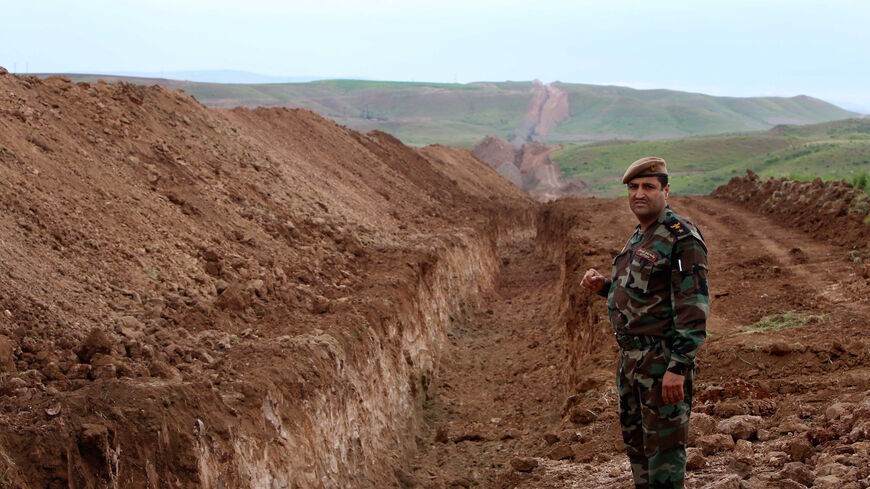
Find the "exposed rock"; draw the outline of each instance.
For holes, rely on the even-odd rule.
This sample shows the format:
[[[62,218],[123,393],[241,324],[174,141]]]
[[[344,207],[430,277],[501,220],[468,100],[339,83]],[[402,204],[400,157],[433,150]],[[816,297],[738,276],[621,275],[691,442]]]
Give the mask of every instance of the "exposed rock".
[[[792,460],[796,462],[803,462],[811,456],[814,450],[812,445],[806,437],[802,436],[797,436],[788,442],[788,450]]]
[[[510,428],[512,429],[509,429],[502,435],[500,439],[502,440],[519,439],[522,435],[522,434],[519,430],[515,428]]]
[[[214,283],[215,289],[218,295],[222,294],[228,287],[229,285],[226,281],[221,279],[217,279]]]
[[[471,427],[464,432],[454,438],[454,443],[459,443],[463,442],[468,441],[474,442],[485,441],[486,439],[480,432],[477,428]]]
[[[736,444],[735,449],[731,455],[728,466],[730,471],[736,473],[742,477],[746,477],[751,472],[754,462],[754,453],[750,442],[744,439],[740,439]]]
[[[77,364],[70,367],[69,371],[67,373],[67,377],[70,379],[88,379],[89,375],[92,368],[90,364]]]
[[[715,404],[713,410],[715,415],[721,418],[728,418],[739,415],[746,415],[751,414],[749,406],[745,403],[739,400],[727,400]]]
[[[449,440],[448,434],[446,429],[443,426],[436,429],[436,433],[434,437],[434,441],[438,443],[447,443]]]
[[[163,361],[155,360],[149,366],[150,375],[161,378],[174,381],[182,381],[182,376],[178,369]]]
[[[15,346],[11,339],[4,335],[0,335],[0,373],[5,372],[15,372],[15,359],[14,354]]]
[[[806,433],[806,436],[809,442],[814,446],[822,444],[837,438],[837,436],[831,429],[827,428],[816,428],[818,429],[813,429]]]
[[[231,284],[219,295],[215,303],[217,307],[224,310],[237,311],[243,311],[249,304],[249,296],[241,290],[237,284]]]
[[[312,298],[312,302],[311,309],[313,313],[318,314],[323,314],[329,311],[331,306],[329,299],[319,295],[317,295]]]
[[[89,363],[92,357],[98,353],[107,354],[111,352],[112,342],[105,332],[105,331],[99,328],[93,328],[88,335],[79,346],[76,353],[82,363]]]
[[[547,444],[548,445],[552,445],[558,442],[560,438],[556,435],[552,433],[544,433],[543,438]]]
[[[783,467],[790,460],[790,456],[788,453],[781,451],[772,451],[767,454],[766,461],[767,465],[773,467]]]
[[[472,481],[466,478],[461,477],[452,480],[447,484],[448,488],[469,488],[474,485]]]
[[[722,451],[732,449],[735,445],[732,436],[725,434],[717,433],[700,437],[696,442],[696,446],[702,450],[703,454],[708,456]]]
[[[841,418],[845,414],[849,412],[855,408],[854,404],[846,403],[842,403],[838,402],[831,405],[827,408],[825,412],[825,416],[828,421],[835,421]]]
[[[533,458],[527,457],[516,457],[510,460],[510,464],[513,469],[519,472],[529,472],[536,468],[539,464],[537,460]]]
[[[716,425],[715,418],[707,414],[698,412],[693,412],[690,417],[689,430],[689,445],[695,445],[695,441],[700,437],[714,433]]]
[[[719,422],[716,427],[717,432],[731,435],[734,440],[747,440],[756,439],[758,429],[762,421],[762,417],[747,415],[739,415]]]
[[[701,489],[740,489],[740,482],[741,478],[734,474],[729,474],[729,475],[703,486]]]
[[[786,420],[779,424],[776,428],[779,433],[793,433],[797,434],[804,433],[810,430],[809,426],[802,422],[794,418],[786,419]]]
[[[260,279],[256,279],[249,281],[246,287],[246,290],[252,293],[261,298],[264,297],[266,291],[265,282]]]
[[[136,318],[132,316],[127,315],[119,317],[116,321],[116,324],[118,328],[118,332],[128,337],[133,337],[135,336],[144,329],[144,324]]]
[[[41,370],[46,379],[51,380],[61,380],[66,379],[66,377],[58,366],[57,362],[52,361],[47,363],[45,367]]]
[[[574,453],[570,446],[565,444],[563,444],[555,447],[548,455],[549,458],[553,460],[565,460],[574,458]]]
[[[855,480],[857,471],[856,467],[847,466],[836,462],[825,464],[817,468],[816,472],[818,476],[835,476],[843,480]]]
[[[692,471],[699,470],[706,466],[707,462],[706,458],[705,458],[700,448],[691,447],[686,449],[686,466],[687,470]]]
[[[845,481],[841,480],[838,476],[832,475],[817,477],[813,482],[812,487],[820,489],[841,489]]]
[[[777,356],[784,356],[790,354],[796,350],[794,346],[784,341],[776,341],[766,347],[765,350],[772,355]]]
[[[398,480],[399,484],[402,489],[410,489],[414,488],[419,487],[420,483],[418,479],[412,474],[410,474],[399,468],[398,467],[395,471],[396,480]]]

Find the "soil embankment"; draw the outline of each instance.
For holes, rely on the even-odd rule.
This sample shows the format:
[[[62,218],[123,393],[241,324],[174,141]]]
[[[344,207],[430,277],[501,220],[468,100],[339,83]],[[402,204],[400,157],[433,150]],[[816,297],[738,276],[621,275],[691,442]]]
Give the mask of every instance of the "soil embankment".
[[[475,156],[497,170],[500,175],[524,190],[536,200],[544,202],[566,197],[585,197],[591,195],[584,183],[579,181],[566,182],[557,164],[552,163],[549,155],[560,147],[543,143],[550,129],[569,116],[568,96],[552,85],[544,85],[539,81],[535,81],[527,108],[522,122],[511,137],[509,142],[492,135],[486,137],[472,150]]]
[[[463,320],[491,287],[499,266],[495,244],[531,227],[530,200],[467,153],[441,147],[412,150],[385,133],[358,134],[303,109],[210,111],[183,93],[123,84],[74,84],[59,76],[42,80],[0,74],[0,102],[3,242],[0,246],[0,355],[2,362],[2,473],[17,487],[386,487],[395,482],[394,471],[413,442],[427,385],[436,375],[451,322]]]
[[[870,246],[870,227],[866,224],[870,216],[870,199],[865,192],[841,181],[823,181],[819,179],[809,182],[791,180],[784,178],[763,180],[755,173],[748,171],[746,176],[733,178],[726,184],[716,189],[712,195],[735,201],[764,214],[768,214],[794,227],[851,249],[864,249]]]
[[[417,487],[630,488],[629,471],[619,437],[614,377],[617,349],[610,333],[603,300],[579,290],[579,278],[589,266],[605,271],[635,225],[622,200],[570,199],[538,205],[470,154],[440,146],[412,149],[383,133],[358,134],[304,110],[209,110],[182,93],[122,84],[84,84],[0,75],[0,220],[5,231],[0,244],[0,471],[12,487]],[[824,223],[852,217],[813,195],[848,197],[846,190],[738,181],[718,197],[675,198],[671,205],[700,226],[710,247],[711,332],[699,358],[691,439],[689,487],[869,487],[870,481],[870,342],[864,336],[870,307],[867,253]],[[793,225],[781,217],[800,211]]]
[[[591,195],[586,185],[580,181],[566,182],[557,164],[551,161],[550,154],[559,147],[535,141],[523,144],[517,149],[510,143],[496,136],[487,136],[473,150],[474,155],[494,169],[504,178],[525,191],[537,201],[545,202],[565,197],[583,197]]]

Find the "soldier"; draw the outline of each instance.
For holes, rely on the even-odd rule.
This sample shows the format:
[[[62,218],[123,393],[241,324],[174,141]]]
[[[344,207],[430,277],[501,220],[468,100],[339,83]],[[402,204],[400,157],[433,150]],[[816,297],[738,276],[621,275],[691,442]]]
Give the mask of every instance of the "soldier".
[[[636,161],[627,169],[622,181],[628,186],[629,205],[639,224],[621,252],[613,260],[611,280],[591,268],[586,272],[581,283],[583,287],[606,298],[610,322],[622,351],[617,381],[620,422],[636,488],[684,488],[686,453],[695,356],[706,336],[706,321],[709,309],[706,245],[700,232],[692,223],[674,213],[668,206],[669,187],[666,161],[656,157],[647,157]]]

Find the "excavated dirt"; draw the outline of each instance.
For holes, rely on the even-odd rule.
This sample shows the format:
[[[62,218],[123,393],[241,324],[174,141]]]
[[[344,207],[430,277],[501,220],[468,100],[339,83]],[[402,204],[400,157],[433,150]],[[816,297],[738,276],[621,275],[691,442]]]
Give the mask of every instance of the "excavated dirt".
[[[842,181],[830,181],[824,182],[818,178],[811,182],[792,181],[784,178],[763,180],[756,174],[748,170],[745,177],[734,177],[728,183],[716,189],[712,194],[739,202],[764,214],[770,214],[790,225],[817,235],[824,235],[826,239],[852,249],[863,249],[870,246],[870,226],[866,226],[870,213],[870,199],[866,193]]]
[[[864,335],[870,307],[870,278],[847,250],[819,237],[778,223],[722,198],[675,198],[671,205],[701,226],[710,247],[712,310],[709,338],[699,359],[690,449],[691,466],[687,486],[716,488],[821,487],[869,487],[870,479],[870,341]],[[539,216],[537,238],[500,248],[504,267],[493,294],[487,297],[485,309],[454,329],[452,350],[424,411],[428,429],[419,441],[409,487],[632,488],[619,434],[614,381],[618,349],[607,325],[605,301],[581,291],[578,280],[589,266],[605,271],[632,229],[632,217],[623,200],[562,200],[544,207]],[[786,313],[805,315],[804,325],[778,331],[753,333],[749,327],[764,317]]]
[[[622,200],[573,199],[537,204],[468,153],[439,146],[412,150],[385,133],[358,134],[301,109],[210,111],[183,93],[121,84],[73,84],[62,78],[40,80],[0,74],[0,169],[2,173],[0,263],[0,487],[313,487],[628,488],[631,482],[619,435],[614,384],[617,349],[608,327],[603,300],[579,289],[579,278],[589,266],[605,271],[633,228],[633,217]],[[870,479],[870,341],[865,336],[870,306],[867,248],[849,244],[866,229],[849,220],[853,235],[834,232],[848,221],[834,221],[814,229],[804,223],[828,212],[826,198],[799,200],[813,188],[782,182],[765,198],[765,184],[734,181],[716,197],[674,198],[672,206],[700,226],[710,246],[711,334],[699,357],[688,487],[869,487]],[[775,194],[792,209],[764,205]],[[758,324],[790,326],[754,333]]]
[[[441,147],[412,150],[385,133],[358,134],[303,109],[210,111],[183,93],[123,84],[74,84],[60,77],[43,80],[0,75],[0,167],[2,173],[0,265],[1,474],[16,487],[389,487],[414,438],[427,385],[436,374],[450,322],[462,320],[490,287],[498,268],[495,243],[531,226],[531,200],[468,153]]]
[[[476,145],[473,152],[476,157],[493,168],[504,178],[524,190],[537,201],[546,202],[565,197],[586,197],[592,196],[584,182],[578,180],[566,181],[557,164],[551,161],[550,154],[560,146],[549,145],[536,141],[525,143],[518,148],[497,136],[487,136]]]

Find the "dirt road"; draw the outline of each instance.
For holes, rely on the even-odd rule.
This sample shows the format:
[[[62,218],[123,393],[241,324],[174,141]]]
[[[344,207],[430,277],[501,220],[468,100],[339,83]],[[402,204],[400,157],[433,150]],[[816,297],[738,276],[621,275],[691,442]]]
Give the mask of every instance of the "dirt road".
[[[698,467],[689,474],[688,487],[797,487],[834,480],[861,488],[868,486],[868,444],[866,436],[870,379],[870,343],[863,335],[870,312],[867,283],[846,251],[724,200],[708,197],[676,198],[671,206],[700,225],[709,245],[712,316],[708,326],[710,335],[699,360],[692,442]],[[593,345],[572,386],[568,381],[564,325],[560,323],[557,285],[561,267],[529,242],[515,242],[501,248],[503,267],[495,293],[469,323],[454,325],[451,351],[425,409],[426,430],[418,441],[418,453],[399,478],[409,487],[631,487],[619,437],[614,388],[615,344],[608,334],[603,301],[595,298],[582,321],[593,330]],[[572,242],[582,258],[575,268],[609,269],[609,260],[632,230],[632,218],[622,200],[592,200],[557,203],[586,216]],[[717,422],[743,415],[754,431],[747,441],[715,446]],[[777,314],[796,320],[799,325],[777,331],[748,332],[749,326]],[[529,472],[516,471],[511,463],[537,465]]]

